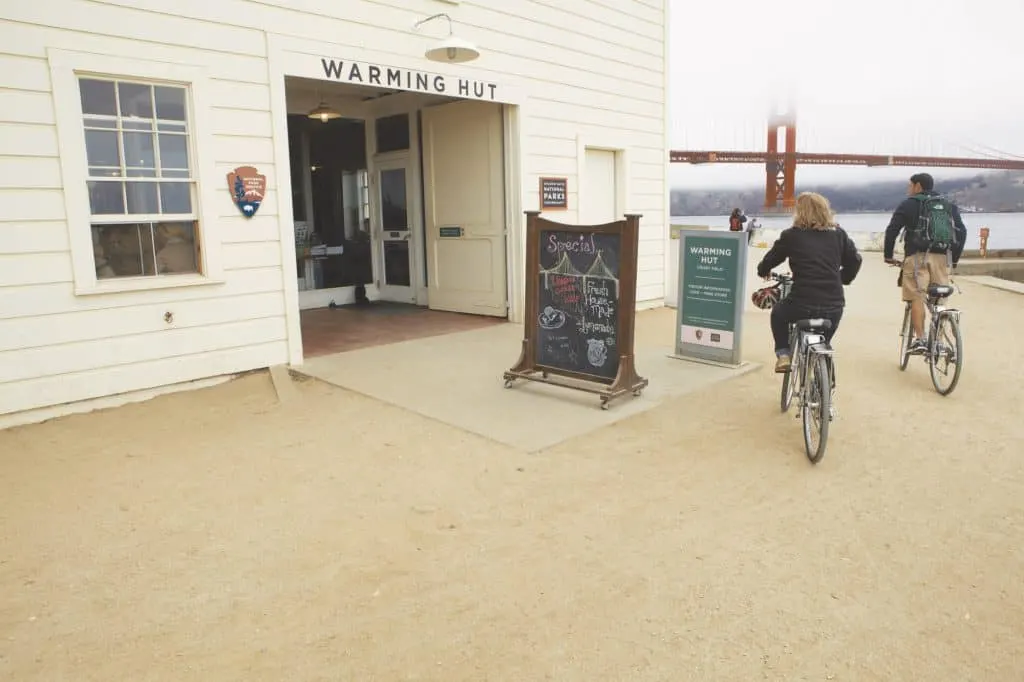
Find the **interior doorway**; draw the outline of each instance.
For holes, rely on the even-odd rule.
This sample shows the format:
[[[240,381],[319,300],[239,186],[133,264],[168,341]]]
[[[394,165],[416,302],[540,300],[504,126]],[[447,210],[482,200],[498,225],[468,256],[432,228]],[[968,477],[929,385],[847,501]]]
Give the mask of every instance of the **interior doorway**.
[[[301,114],[289,114],[288,121],[290,167],[297,275],[300,307],[305,309],[354,302],[356,288],[368,286],[373,280],[373,264],[365,122],[359,119],[337,118],[325,122],[313,121]]]
[[[321,313],[316,325],[305,323],[312,309],[389,304],[387,316],[361,315],[337,316],[339,324],[372,324],[374,319],[392,319],[406,309],[397,304],[503,320],[509,315],[507,195],[511,179],[506,172],[506,105],[289,77],[285,79],[292,205],[296,244],[296,262],[303,337],[331,332]],[[430,318],[417,317],[417,327],[426,330]]]

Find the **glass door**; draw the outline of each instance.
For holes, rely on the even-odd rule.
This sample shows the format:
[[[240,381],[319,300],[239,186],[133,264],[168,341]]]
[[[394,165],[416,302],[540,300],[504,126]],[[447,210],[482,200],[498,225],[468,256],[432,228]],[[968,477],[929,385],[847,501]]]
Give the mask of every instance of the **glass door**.
[[[411,189],[408,182],[410,177],[408,157],[375,163],[375,191],[377,202],[374,233],[378,258],[377,279],[381,299],[389,301],[415,303],[415,289],[412,283],[414,243],[410,205]]]

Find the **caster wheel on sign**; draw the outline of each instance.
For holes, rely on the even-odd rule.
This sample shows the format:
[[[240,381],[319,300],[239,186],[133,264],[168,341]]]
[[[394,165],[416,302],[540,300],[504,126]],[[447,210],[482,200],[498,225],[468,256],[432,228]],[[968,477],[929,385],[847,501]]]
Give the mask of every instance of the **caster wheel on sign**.
[[[601,404],[600,406],[601,410],[608,410],[609,408],[609,404],[607,400],[603,399],[602,398]]]
[[[542,372],[542,378],[547,379],[548,377],[548,373],[546,372]]]
[[[631,394],[635,397],[640,397],[642,394],[642,390],[634,390]]]
[[[511,379],[506,379],[504,382],[504,386],[506,389],[511,388],[513,384],[513,380]]]

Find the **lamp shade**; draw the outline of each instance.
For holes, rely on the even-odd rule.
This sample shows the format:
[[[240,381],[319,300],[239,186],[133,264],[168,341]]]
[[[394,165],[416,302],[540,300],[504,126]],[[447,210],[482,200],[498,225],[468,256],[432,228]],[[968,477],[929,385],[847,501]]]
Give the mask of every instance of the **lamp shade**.
[[[462,63],[472,61],[479,57],[480,53],[476,46],[465,40],[450,35],[444,39],[436,43],[425,52],[425,57],[430,60],[447,63]]]
[[[318,120],[325,123],[331,120],[340,118],[341,114],[329,107],[324,100],[321,100],[320,104],[314,109],[307,114],[308,118]]]

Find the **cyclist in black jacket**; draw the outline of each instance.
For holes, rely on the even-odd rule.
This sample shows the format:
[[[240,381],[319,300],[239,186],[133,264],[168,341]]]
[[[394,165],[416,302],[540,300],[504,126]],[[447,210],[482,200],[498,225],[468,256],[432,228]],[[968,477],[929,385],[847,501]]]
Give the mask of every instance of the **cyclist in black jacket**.
[[[837,330],[845,305],[844,285],[852,283],[860,270],[862,259],[855,245],[844,230],[836,224],[828,199],[816,193],[803,193],[797,198],[793,226],[784,231],[758,265],[757,272],[760,277],[767,279],[772,270],[788,259],[794,282],[790,295],[774,306],[771,312],[771,325],[777,359],[775,371],[781,374],[790,370],[792,350],[789,346],[789,325],[801,319],[824,317],[832,322],[832,327],[825,335],[829,343]]]

